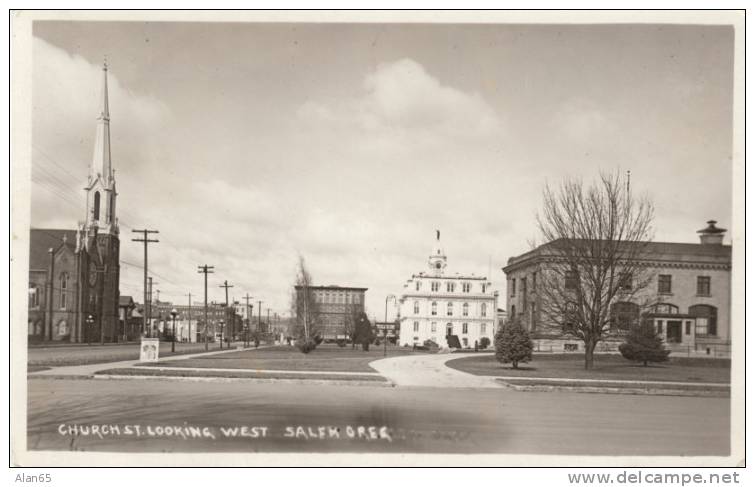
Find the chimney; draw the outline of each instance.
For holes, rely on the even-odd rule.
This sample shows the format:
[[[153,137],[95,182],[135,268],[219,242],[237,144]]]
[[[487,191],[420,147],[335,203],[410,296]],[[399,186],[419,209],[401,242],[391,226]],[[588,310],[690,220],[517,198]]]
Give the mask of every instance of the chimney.
[[[700,243],[704,245],[722,245],[724,236],[726,229],[716,227],[717,220],[710,220],[706,223],[709,225],[705,228],[696,232],[700,234]]]

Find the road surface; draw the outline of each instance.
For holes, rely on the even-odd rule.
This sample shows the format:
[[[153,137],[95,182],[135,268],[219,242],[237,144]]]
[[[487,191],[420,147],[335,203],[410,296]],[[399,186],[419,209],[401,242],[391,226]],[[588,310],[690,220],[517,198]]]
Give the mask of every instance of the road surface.
[[[600,455],[727,455],[729,451],[729,398],[594,394],[563,392],[523,392],[500,388],[481,389],[323,385],[237,381],[219,382],[35,378],[28,380],[28,449],[136,452],[331,452],[504,453]],[[98,433],[92,433],[92,425],[98,426]],[[83,427],[91,427],[85,437]]]

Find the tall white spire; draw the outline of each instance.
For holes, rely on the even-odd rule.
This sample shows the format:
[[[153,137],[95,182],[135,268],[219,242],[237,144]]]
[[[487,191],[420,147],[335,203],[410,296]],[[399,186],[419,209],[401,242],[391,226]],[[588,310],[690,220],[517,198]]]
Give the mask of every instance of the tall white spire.
[[[118,234],[118,224],[116,214],[116,204],[117,190],[111,161],[109,101],[108,96],[107,71],[107,63],[106,60],[103,64],[103,80],[100,113],[97,119],[97,126],[94,144],[94,152],[92,162],[90,166],[88,183],[86,187],[87,199],[86,228],[88,232],[96,231],[100,233]]]
[[[97,119],[97,129],[95,139],[93,159],[90,169],[90,182],[100,178],[106,186],[110,184],[112,177],[111,154],[110,141],[109,110],[107,75],[107,61],[105,60],[103,64],[103,73],[102,104],[100,113]]]

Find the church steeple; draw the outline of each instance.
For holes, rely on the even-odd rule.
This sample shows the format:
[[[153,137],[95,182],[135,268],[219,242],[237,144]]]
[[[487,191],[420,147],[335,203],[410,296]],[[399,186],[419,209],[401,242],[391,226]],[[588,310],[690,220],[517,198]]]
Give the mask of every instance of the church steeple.
[[[116,197],[117,195],[111,159],[110,134],[110,120],[108,90],[108,68],[106,60],[102,69],[103,75],[102,94],[100,111],[97,121],[93,158],[90,166],[87,188],[87,212],[85,226],[89,233],[96,230],[100,233],[118,234],[118,226],[115,214]]]
[[[102,103],[100,113],[97,119],[97,129],[95,139],[94,152],[92,164],[90,168],[90,183],[100,176],[107,185],[112,177],[111,154],[110,145],[110,132],[109,121],[110,123],[108,92],[107,75],[107,62],[104,60],[103,67]]]

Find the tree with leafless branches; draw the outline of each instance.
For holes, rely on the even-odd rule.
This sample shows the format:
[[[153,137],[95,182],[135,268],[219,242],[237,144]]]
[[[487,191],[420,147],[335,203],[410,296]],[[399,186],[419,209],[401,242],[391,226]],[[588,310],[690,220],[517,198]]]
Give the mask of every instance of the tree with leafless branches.
[[[650,306],[644,292],[653,277],[642,262],[647,243],[652,239],[653,203],[646,197],[633,196],[628,179],[623,182],[618,172],[612,174],[601,173],[598,181],[588,185],[577,179],[567,179],[555,188],[546,184],[543,193],[543,208],[537,219],[545,250],[536,291],[539,298],[540,323],[555,328],[556,333],[577,338],[584,343],[584,364],[586,369],[593,368],[593,355],[597,344],[613,333],[620,333],[638,324],[643,308]]]
[[[313,288],[313,280],[306,266],[305,259],[301,256],[299,256],[296,279],[291,301],[292,315],[296,319],[295,332],[297,340],[306,343],[312,342],[319,332],[318,326],[320,321],[320,307],[315,295]]]

